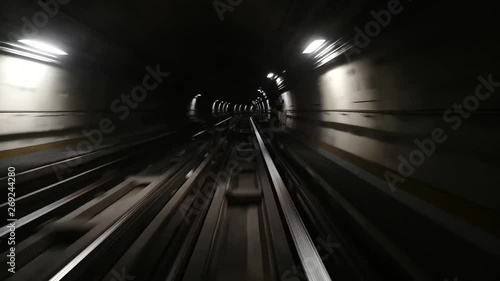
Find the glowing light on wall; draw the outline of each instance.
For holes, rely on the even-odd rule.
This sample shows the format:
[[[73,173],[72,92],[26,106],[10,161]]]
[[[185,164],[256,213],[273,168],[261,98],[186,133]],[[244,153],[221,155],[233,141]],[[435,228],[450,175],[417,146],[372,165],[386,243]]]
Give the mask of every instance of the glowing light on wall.
[[[69,55],[66,52],[50,44],[43,42],[35,40],[27,39],[22,39],[15,43],[9,42],[0,41],[0,51],[35,60],[51,63],[60,63],[58,59],[62,56]]]
[[[277,77],[276,82],[278,86],[282,84],[280,83],[283,83],[283,81],[281,77]]]
[[[22,50],[30,52],[48,57],[54,58],[58,58],[55,55],[38,50],[30,47],[25,46],[18,44],[10,43],[6,42],[2,42],[3,44],[11,46]]]
[[[286,87],[286,83],[284,78],[280,76],[276,76],[276,79],[275,79],[278,89],[278,90],[282,90]],[[264,95],[266,94],[264,93],[263,93]]]
[[[212,105],[212,113],[215,113],[217,104],[218,103],[218,99],[217,101],[216,99]]]
[[[4,61],[5,65],[6,66],[1,68],[6,70],[2,73],[3,78],[1,82],[11,86],[22,88],[30,89],[34,89],[39,87],[45,76],[47,71],[47,66],[43,64],[37,62],[16,58],[12,58]]]
[[[190,107],[190,111],[195,111],[196,103],[197,100],[196,97],[194,97],[191,102]]]
[[[69,54],[65,52],[57,47],[47,43],[35,40],[26,39],[22,39],[17,41],[26,45],[36,49],[40,51],[55,55],[67,55]]]
[[[220,102],[218,108],[217,109],[217,113],[219,113],[223,111],[223,107],[225,102]]]
[[[12,54],[24,57],[41,61],[45,62],[56,63],[59,61],[49,58],[36,54],[19,50],[11,48],[0,46],[0,51],[3,51]]]
[[[334,42],[324,40],[324,39],[312,41],[303,52],[304,54],[308,54],[317,53],[312,57],[315,62],[315,67],[317,68],[331,61],[348,50],[353,47],[352,40],[346,42],[343,38],[340,38]]]
[[[310,43],[303,52],[303,53],[308,54],[315,52],[317,50],[324,44],[325,40],[323,39],[317,39],[319,40],[315,40]]]
[[[353,46],[348,43],[344,43],[339,46],[335,46],[335,48],[329,52],[319,57],[316,63],[318,65],[315,67],[319,67],[329,62],[340,55],[348,50]]]

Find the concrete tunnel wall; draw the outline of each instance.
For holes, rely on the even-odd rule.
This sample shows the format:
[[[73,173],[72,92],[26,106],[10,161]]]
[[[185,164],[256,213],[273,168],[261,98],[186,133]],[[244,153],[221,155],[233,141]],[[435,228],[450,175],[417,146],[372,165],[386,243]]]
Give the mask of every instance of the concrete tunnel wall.
[[[4,135],[18,133],[66,129],[73,127],[82,126],[88,123],[96,113],[89,113],[99,111],[111,111],[111,103],[117,96],[117,89],[113,85],[120,84],[101,74],[88,71],[67,70],[60,67],[41,63],[7,55],[0,55],[0,109],[5,115],[15,117],[16,122],[9,127],[8,118],[4,119],[0,134]],[[84,112],[79,114],[63,113],[47,115],[43,112],[61,112]],[[140,105],[146,108],[151,107],[150,102],[146,101]],[[37,115],[29,115],[33,112],[38,112]],[[134,84],[128,83],[132,88]]]
[[[67,69],[57,66],[5,55],[0,55],[0,128],[0,137],[9,139],[33,135],[40,136],[55,135],[53,140],[59,139],[61,134],[66,135],[69,131],[78,134],[84,129],[90,129],[99,128],[99,123],[104,117],[113,120],[113,124],[116,129],[113,133],[119,133],[125,131],[141,130],[162,122],[166,117],[163,111],[158,111],[154,96],[139,102],[135,109],[126,105],[120,98],[121,93],[129,93],[139,82],[132,80],[121,80],[102,73],[86,70]],[[15,147],[16,143],[10,142],[9,145]],[[50,142],[50,138],[43,141]]]
[[[17,38],[39,38],[43,41],[54,42],[68,52],[68,56],[64,57],[59,64],[50,64],[13,55],[4,52],[0,52],[0,139],[3,140],[0,151],[40,143],[55,141],[81,134],[82,130],[99,128],[99,122],[105,118],[110,118],[117,129],[112,133],[136,133],[152,127],[164,127],[171,116],[180,114],[179,103],[188,101],[171,100],[174,91],[171,80],[165,78],[156,89],[148,91],[146,99],[137,102],[137,108],[129,107],[125,109],[120,94],[130,94],[135,87],[143,84],[143,77],[148,74],[147,65],[154,70],[159,63],[141,61],[136,55],[69,16],[61,10],[55,17],[51,17],[41,25],[32,20],[32,16],[41,11],[36,2],[23,1],[23,5],[8,5],[0,12],[4,16],[0,21],[0,41],[9,42]],[[168,65],[159,65],[162,72],[169,72]],[[24,18],[31,22],[31,28],[26,27]],[[112,106],[117,98],[119,102]]]
[[[99,128],[101,120],[108,118],[112,120],[114,129],[110,135],[133,132],[137,133],[153,127],[164,127],[170,113],[162,108],[163,101],[157,97],[165,94],[165,89],[160,87],[156,90],[148,92],[146,99],[137,103],[137,107],[133,108],[122,102],[120,95],[125,93],[130,95],[132,89],[142,82],[139,76],[131,79],[115,77],[97,71],[68,69],[58,66],[41,63],[7,55],[0,55],[0,138],[10,141],[2,143],[0,150],[10,149],[28,145],[44,143],[78,136],[84,129],[91,130]],[[148,73],[144,68],[144,76]]]
[[[283,110],[281,114],[282,124],[296,134],[306,138],[315,146],[325,148],[365,168],[369,166],[381,172],[391,171],[399,176],[400,155],[408,161],[410,153],[419,148],[414,141],[431,138],[433,130],[441,127],[447,137],[423,163],[415,168],[409,178],[477,205],[500,211],[498,181],[500,151],[496,147],[500,140],[499,122],[500,90],[499,41],[494,42],[487,36],[492,34],[493,26],[482,26],[479,34],[472,28],[460,31],[440,42],[433,36],[440,28],[427,26],[436,29],[426,38],[417,37],[421,44],[429,44],[417,52],[412,44],[416,44],[414,29],[433,24],[438,26],[438,12],[420,16],[421,22],[383,31],[379,37],[373,38],[369,45],[350,61],[340,58],[335,63],[312,71],[304,69],[295,72],[289,80],[289,91],[282,93]],[[455,104],[462,104],[466,98],[471,105],[478,100],[478,107],[468,119],[455,114],[443,116]],[[490,91],[490,97],[479,99],[474,98],[478,86],[483,98]],[[486,86],[483,80],[497,81],[497,86]],[[397,183],[396,188],[405,184]]]

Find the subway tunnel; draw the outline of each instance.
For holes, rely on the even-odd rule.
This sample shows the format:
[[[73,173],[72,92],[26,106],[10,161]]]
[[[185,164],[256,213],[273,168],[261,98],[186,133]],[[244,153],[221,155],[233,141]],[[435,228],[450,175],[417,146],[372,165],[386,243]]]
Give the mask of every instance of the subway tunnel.
[[[341,281],[354,280],[500,280],[500,164],[500,49],[498,13],[494,1],[366,0],[192,0],[99,0],[3,0],[0,4],[0,172],[2,225],[0,237],[2,269],[0,280],[105,280],[278,280]]]

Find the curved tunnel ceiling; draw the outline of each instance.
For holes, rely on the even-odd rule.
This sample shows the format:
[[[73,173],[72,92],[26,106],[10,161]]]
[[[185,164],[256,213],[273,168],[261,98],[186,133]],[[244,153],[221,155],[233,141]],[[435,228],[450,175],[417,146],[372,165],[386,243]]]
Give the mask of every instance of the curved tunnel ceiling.
[[[177,0],[164,1],[154,0],[90,0],[86,1],[60,1],[67,3],[59,6],[59,12],[42,31],[44,37],[53,38],[71,52],[70,60],[78,58],[95,67],[102,68],[107,64],[124,73],[118,74],[134,77],[135,73],[142,75],[143,65],[160,64],[172,74],[168,82],[180,88],[188,87],[191,93],[187,100],[202,92],[205,99],[213,100],[219,99],[231,102],[250,104],[258,95],[257,89],[262,87],[271,98],[276,97],[278,90],[274,81],[266,78],[267,72],[278,72],[305,64],[301,53],[308,40],[326,33],[333,41],[351,31],[356,22],[363,21],[362,16],[370,16],[368,12],[372,7],[387,5],[387,1],[370,1],[366,0],[350,1],[341,0],[333,1],[256,0],[252,1],[244,0],[187,1]],[[19,15],[4,15],[12,22],[19,21],[20,15],[34,14],[16,7],[31,6],[33,11],[41,9],[31,0],[10,0],[1,4],[19,11]],[[98,36],[115,52],[103,52],[100,45],[89,45],[85,38]],[[8,24],[0,28],[8,32],[14,28]],[[186,94],[186,90],[178,90],[177,96]],[[136,56],[137,60],[130,59],[130,55]]]
[[[143,64],[122,59],[129,52],[148,64],[162,63],[172,74],[173,83],[189,85],[193,93],[204,92],[206,97],[213,99],[219,98],[249,104],[257,95],[256,88],[263,87],[272,97],[276,91],[274,83],[265,78],[269,71],[280,71],[284,69],[280,55],[289,47],[297,33],[305,34],[316,25],[318,12],[332,14],[339,9],[341,1],[304,1],[282,0],[275,1],[257,0],[250,1],[246,0],[185,1],[179,0],[162,1],[154,0],[90,0],[88,1],[60,1],[67,3],[59,5],[59,12],[44,29],[44,37],[55,38],[73,52],[73,60],[77,52],[84,58],[92,58],[102,51],[96,46],[85,46],[85,37],[98,36],[119,46],[125,48],[123,55],[110,58],[108,54],[102,56],[102,60],[110,60],[110,65],[120,65],[120,69],[134,65],[132,71],[141,71],[143,67],[135,67]],[[22,2],[29,6],[34,6],[35,11],[40,8],[32,1],[8,1],[6,5],[20,7]],[[92,62],[100,67],[105,62],[101,61]],[[293,52],[303,47],[294,45]],[[31,12],[20,12],[20,15],[27,15]],[[91,48],[94,53],[87,53]]]
[[[288,1],[212,1],[157,1],[153,0],[139,1],[123,1],[119,4],[112,0],[93,0],[83,2],[75,1],[63,8],[66,13],[108,37],[113,39],[117,44],[126,46],[143,59],[152,63],[163,62],[172,72],[181,73],[193,89],[215,98],[230,99],[236,102],[249,102],[257,96],[255,90],[266,82],[265,76],[271,65],[275,64],[280,43],[280,34],[292,2]]]

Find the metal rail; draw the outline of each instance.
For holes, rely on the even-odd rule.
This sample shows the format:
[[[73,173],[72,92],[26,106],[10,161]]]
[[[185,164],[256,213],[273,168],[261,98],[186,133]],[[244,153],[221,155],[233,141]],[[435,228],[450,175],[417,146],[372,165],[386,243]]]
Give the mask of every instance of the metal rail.
[[[290,247],[286,235],[286,230],[279,213],[277,200],[273,194],[271,182],[265,169],[263,160],[257,153],[257,144],[251,134],[249,118],[243,118],[232,132],[235,136],[224,151],[224,160],[217,170],[217,174],[221,181],[216,180],[214,195],[210,197],[210,204],[205,211],[207,216],[196,217],[204,222],[197,240],[192,242],[193,250],[188,258],[184,256],[187,266],[183,271],[182,279],[168,279],[172,280],[196,281],[211,280],[278,280],[284,272],[294,268],[293,252]],[[171,276],[180,275],[175,271]]]
[[[229,117],[217,123],[213,126],[214,128],[228,121],[229,120],[230,120],[234,117]],[[203,130],[193,135],[191,138],[194,138],[202,134],[207,132],[210,129],[207,129]]]
[[[162,138],[169,136],[176,132],[167,132],[162,134],[149,138],[137,141],[130,143],[121,143],[116,145],[98,148],[88,153],[78,155],[65,159],[33,168],[20,172],[16,173],[16,177],[26,176],[30,174],[34,174],[38,172],[42,172],[45,170],[49,170],[53,171],[54,167],[66,165],[72,161],[78,160],[81,161],[85,161],[84,159],[93,157],[97,154],[106,152],[114,149],[123,150]],[[0,178],[0,182],[5,180],[8,178],[5,176]],[[81,163],[84,164],[85,162]]]
[[[18,202],[29,198],[33,196],[54,188],[61,185],[82,177],[89,174],[103,169],[121,161],[128,158],[128,156],[124,156],[126,157],[121,157],[116,160],[111,161],[104,164],[88,170],[84,172],[78,174],[66,179],[60,181],[42,188],[36,190],[32,192],[19,197],[17,199]],[[7,203],[0,204],[0,208],[4,208],[7,207],[8,203],[6,202]]]
[[[312,241],[300,216],[273,161],[255,124],[252,116],[250,121],[260,149],[275,189],[278,198],[281,205],[286,222],[288,226],[306,275],[309,281],[330,281],[331,279],[313,242]]]
[[[60,281],[64,279],[77,267],[108,240],[112,240],[114,235],[127,227],[127,224],[132,221],[136,220],[151,204],[160,198],[163,193],[167,192],[167,190],[160,187],[165,184],[162,180],[158,180],[154,183],[158,186],[155,191],[148,194],[124,214],[89,245],[67,263],[53,277],[48,280],[53,281]],[[169,213],[173,213],[174,207],[177,207],[181,199],[185,197],[190,190],[197,177],[198,176],[190,176],[172,196],[163,209],[169,209]],[[205,158],[194,171],[192,175],[198,175],[205,169],[212,159],[215,153],[213,152]]]

